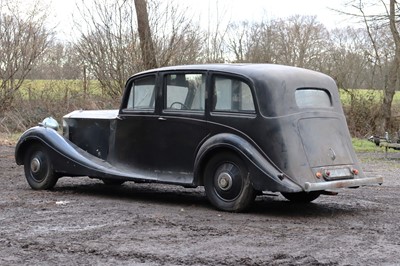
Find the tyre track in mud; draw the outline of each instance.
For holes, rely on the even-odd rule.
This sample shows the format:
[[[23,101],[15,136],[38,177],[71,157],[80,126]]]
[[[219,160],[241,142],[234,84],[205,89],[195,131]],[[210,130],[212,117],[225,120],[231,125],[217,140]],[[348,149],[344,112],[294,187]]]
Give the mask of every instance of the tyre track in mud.
[[[0,265],[17,265],[75,265],[79,264],[114,265],[286,265],[354,265],[395,264],[400,261],[400,216],[399,211],[400,155],[392,153],[390,159],[385,159],[382,152],[359,154],[365,173],[370,176],[381,174],[386,178],[384,185],[344,190],[336,196],[322,196],[312,204],[302,205],[290,203],[279,195],[258,197],[249,212],[239,214],[216,211],[207,201],[202,188],[190,189],[163,185],[127,183],[119,187],[104,186],[100,181],[87,178],[61,178],[53,191],[35,191],[30,189],[23,176],[23,168],[15,165],[13,157],[14,148],[10,146],[0,146],[0,181]]]

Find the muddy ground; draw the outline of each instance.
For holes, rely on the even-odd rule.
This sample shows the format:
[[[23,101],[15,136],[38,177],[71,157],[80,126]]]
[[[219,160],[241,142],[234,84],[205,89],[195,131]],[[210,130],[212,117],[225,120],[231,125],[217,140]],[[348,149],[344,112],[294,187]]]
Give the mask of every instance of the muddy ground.
[[[255,203],[248,213],[240,214],[216,211],[207,201],[203,189],[187,189],[171,186],[127,183],[119,187],[106,186],[102,182],[86,178],[61,178],[53,191],[32,191],[25,180],[22,167],[14,165],[13,146],[0,146],[0,265],[299,265],[392,265],[400,263],[400,154],[391,154],[390,159],[384,160],[382,152],[359,154],[365,172],[370,176],[381,175],[385,177],[385,185],[343,190],[338,196],[322,196],[312,204],[302,205],[290,203],[280,196],[265,195],[257,198]]]

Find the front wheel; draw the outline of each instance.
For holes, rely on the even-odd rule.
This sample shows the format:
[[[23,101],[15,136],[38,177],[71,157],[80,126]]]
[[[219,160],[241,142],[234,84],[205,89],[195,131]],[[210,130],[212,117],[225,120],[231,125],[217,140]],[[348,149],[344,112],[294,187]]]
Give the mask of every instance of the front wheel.
[[[206,166],[204,173],[204,186],[207,197],[212,204],[217,208],[224,211],[240,212],[246,210],[254,200],[256,192],[252,186],[250,180],[249,172],[246,166],[240,157],[233,153],[225,152],[216,155],[210,159]]]
[[[52,161],[51,163],[50,157],[46,148],[39,144],[35,144],[29,148],[24,160],[24,170],[27,181],[31,188],[37,190],[43,190],[52,189],[55,185],[58,179],[53,170]]]
[[[300,203],[307,203],[311,202],[316,199],[321,195],[321,192],[317,191],[313,191],[311,192],[306,192],[288,193],[281,193],[284,197],[290,201]]]

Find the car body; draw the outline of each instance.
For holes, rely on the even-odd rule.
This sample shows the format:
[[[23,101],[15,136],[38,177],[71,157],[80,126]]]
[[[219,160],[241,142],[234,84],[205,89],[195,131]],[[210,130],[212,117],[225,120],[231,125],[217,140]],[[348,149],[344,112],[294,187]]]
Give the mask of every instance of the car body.
[[[189,187],[204,186],[206,194],[211,203],[219,209],[229,211],[241,211],[246,209],[260,191],[280,192],[291,201],[311,202],[321,194],[328,194],[335,189],[383,183],[382,177],[365,177],[355,154],[340,101],[337,87],[332,78],[319,72],[293,67],[269,64],[208,64],[166,67],[138,73],[128,80],[119,110],[87,111],[75,111],[63,117],[63,135],[44,125],[28,129],[21,137],[17,145],[15,154],[17,164],[24,164],[27,180],[34,189],[51,189],[60,176],[87,176],[101,179],[108,183],[119,184],[126,181],[167,183]]]

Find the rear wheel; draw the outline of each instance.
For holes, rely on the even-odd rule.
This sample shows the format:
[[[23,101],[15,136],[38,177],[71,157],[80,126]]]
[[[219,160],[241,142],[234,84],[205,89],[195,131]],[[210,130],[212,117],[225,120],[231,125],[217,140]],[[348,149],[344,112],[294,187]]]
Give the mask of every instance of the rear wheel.
[[[43,145],[38,144],[34,144],[29,148],[24,160],[24,166],[25,176],[29,185],[30,185],[32,189],[41,190],[52,189],[55,185],[58,179],[54,172],[51,160],[47,150]]]
[[[303,203],[307,203],[311,202],[316,199],[321,195],[321,192],[317,191],[313,191],[311,192],[306,192],[288,193],[281,193],[285,198],[293,202]]]
[[[204,185],[206,194],[210,202],[217,208],[224,211],[240,212],[246,210],[254,200],[256,193],[251,184],[248,170],[242,159],[233,153],[225,152],[216,155],[210,159],[205,168]]]

